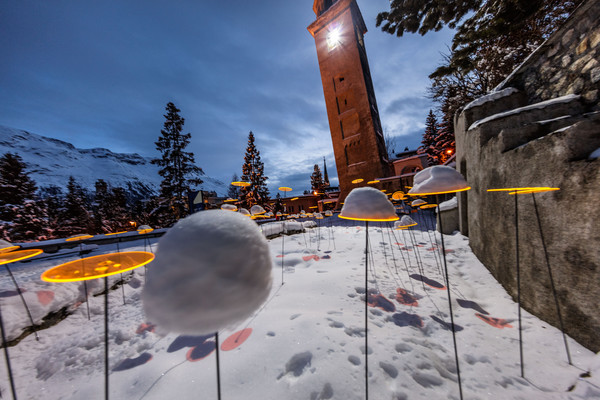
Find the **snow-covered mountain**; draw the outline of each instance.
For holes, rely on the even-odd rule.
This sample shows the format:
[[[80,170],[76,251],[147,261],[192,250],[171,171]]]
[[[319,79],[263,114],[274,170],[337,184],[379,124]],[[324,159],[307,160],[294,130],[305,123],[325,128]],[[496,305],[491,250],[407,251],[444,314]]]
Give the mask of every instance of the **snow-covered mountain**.
[[[53,185],[65,189],[70,175],[83,187],[93,191],[96,179],[103,179],[111,185],[127,188],[145,194],[159,192],[161,178],[158,173],[158,167],[150,163],[151,158],[133,154],[115,153],[105,148],[79,149],[67,142],[0,125],[0,155],[8,152],[17,153],[27,165],[28,174],[36,183],[38,187],[47,187]],[[203,175],[198,175],[204,182],[198,189],[217,192],[218,195],[225,195],[227,191],[227,185],[216,179]]]

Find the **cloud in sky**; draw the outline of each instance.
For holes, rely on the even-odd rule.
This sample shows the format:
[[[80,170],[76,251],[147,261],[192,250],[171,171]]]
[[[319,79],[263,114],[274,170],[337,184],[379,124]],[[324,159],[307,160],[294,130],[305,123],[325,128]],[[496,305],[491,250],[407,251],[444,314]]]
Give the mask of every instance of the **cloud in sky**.
[[[284,1],[266,0],[255,2],[236,0],[224,2],[186,0],[175,3],[162,0],[139,2],[108,0],[102,2],[57,0],[52,2],[24,0],[5,4],[0,15],[0,54],[4,55],[0,68],[0,124],[68,141],[81,148],[105,147],[118,152],[135,152],[152,157],[157,155],[154,145],[162,127],[166,103],[173,100],[186,120],[184,131],[193,133],[190,150],[195,153],[197,163],[209,175],[227,182],[235,172],[240,175],[249,130],[255,133],[273,196],[278,186],[287,185],[301,192],[309,187],[313,165],[326,157],[330,178],[336,175],[334,159],[314,41],[305,28],[315,20],[311,1]],[[381,32],[375,25],[375,15],[389,6],[388,0],[357,0],[370,31],[364,36],[382,122],[388,133],[412,148],[418,146],[426,115],[433,104],[425,97],[429,74],[438,64],[451,38],[449,31],[422,36],[410,35],[400,38]]]

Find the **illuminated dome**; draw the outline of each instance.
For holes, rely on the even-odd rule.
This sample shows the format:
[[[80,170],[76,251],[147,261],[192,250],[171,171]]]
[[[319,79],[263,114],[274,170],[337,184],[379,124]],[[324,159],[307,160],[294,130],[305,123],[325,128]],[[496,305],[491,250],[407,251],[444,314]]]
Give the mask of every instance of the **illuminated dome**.
[[[393,205],[384,193],[377,189],[370,187],[354,188],[347,197],[339,217],[346,219],[368,221],[393,221],[398,219]]]
[[[468,190],[470,188],[462,175],[453,168],[450,167],[437,165],[425,169],[417,173],[414,177],[414,181],[413,186],[408,193],[411,195],[427,195],[449,193]]]

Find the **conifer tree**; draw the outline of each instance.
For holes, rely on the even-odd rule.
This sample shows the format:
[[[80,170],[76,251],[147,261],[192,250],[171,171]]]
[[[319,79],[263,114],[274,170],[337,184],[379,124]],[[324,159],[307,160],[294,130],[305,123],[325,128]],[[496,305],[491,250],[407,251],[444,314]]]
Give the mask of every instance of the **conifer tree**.
[[[439,128],[436,116],[435,115],[432,110],[430,110],[426,120],[426,125],[422,140],[422,145],[418,148],[417,152],[420,154],[427,154],[427,160],[429,165],[434,165],[439,164],[438,155],[438,151],[436,145],[438,140],[439,132]]]
[[[94,223],[89,211],[86,209],[86,194],[84,190],[75,180],[71,175],[67,187],[67,192],[62,206],[59,210],[59,214],[57,226],[55,232],[55,236],[60,237],[67,237],[76,234],[91,233],[94,229]]]
[[[26,172],[26,165],[18,154],[6,153],[0,159],[0,222],[3,227],[1,235],[7,240],[18,241],[45,240],[49,238],[50,232],[44,203],[37,194],[37,188],[34,181],[30,179]]]
[[[250,183],[250,186],[241,188],[239,197],[243,207],[249,208],[253,205],[263,205],[269,201],[269,192],[266,183],[268,179],[264,174],[264,164],[260,158],[260,153],[256,147],[254,135],[250,131],[248,138],[248,145],[245,154],[241,180]]]
[[[440,124],[437,137],[435,139],[434,152],[439,163],[442,164],[446,162],[455,152],[455,147],[454,126],[452,121],[445,114]]]
[[[230,185],[228,189],[227,196],[232,199],[238,199],[240,195],[240,187],[236,186],[230,184]],[[239,181],[239,177],[235,172],[231,178],[231,182],[235,182]]]
[[[322,174],[318,165],[319,164],[315,164],[314,166],[314,170],[311,176],[311,190],[313,193],[323,193],[324,188],[325,184],[323,180]]]
[[[191,133],[181,134],[185,120],[179,114],[180,110],[170,101],[166,107],[165,121],[157,142],[155,142],[156,148],[161,154],[161,158],[153,159],[152,163],[160,167],[159,173],[162,178],[160,194],[161,206],[157,211],[164,213],[164,223],[170,225],[188,214],[187,193],[192,185],[200,185],[203,181],[193,175],[203,174],[202,169],[195,165],[194,154],[190,152],[186,152],[185,148],[190,144]]]
[[[26,166],[21,157],[17,154],[9,153],[5,153],[0,159],[0,218],[6,221],[10,221],[14,217],[13,210],[14,206],[18,206],[23,205],[25,200],[33,198],[37,189],[35,184],[29,177],[25,171]]]
[[[95,191],[93,205],[94,232],[98,234],[109,233],[111,232],[110,228],[107,223],[108,217],[108,199],[109,195],[107,182],[102,179],[98,179],[95,183]]]
[[[273,212],[276,214],[278,212],[284,213],[284,210],[283,201],[280,193],[277,193],[275,201],[273,208]]]

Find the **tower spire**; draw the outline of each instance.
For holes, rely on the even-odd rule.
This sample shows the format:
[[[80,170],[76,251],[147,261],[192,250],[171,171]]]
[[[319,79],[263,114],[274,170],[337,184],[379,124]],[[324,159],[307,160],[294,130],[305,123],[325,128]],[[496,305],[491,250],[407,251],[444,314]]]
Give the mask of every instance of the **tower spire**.
[[[323,157],[324,165],[324,182],[326,187],[328,187],[330,186],[330,182],[329,182],[327,169],[326,165],[326,161],[325,157]]]

